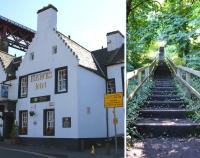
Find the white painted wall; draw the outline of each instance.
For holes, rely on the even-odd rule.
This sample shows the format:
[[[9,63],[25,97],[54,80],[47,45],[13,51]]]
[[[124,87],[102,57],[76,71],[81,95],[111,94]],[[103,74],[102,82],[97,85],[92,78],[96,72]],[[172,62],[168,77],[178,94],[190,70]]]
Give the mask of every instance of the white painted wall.
[[[107,73],[108,79],[115,78],[116,90],[116,92],[121,92],[123,91],[122,86],[122,81],[121,68],[125,65],[123,64],[115,64],[117,65],[112,65],[107,67]],[[116,115],[118,118],[119,123],[117,125],[117,134],[123,134],[124,132],[124,120],[125,108],[124,106],[121,108],[116,108]],[[115,133],[114,132],[113,117],[114,119],[113,113],[113,109],[109,109],[109,136],[114,136]],[[125,102],[125,98],[124,96],[124,100]]]
[[[15,100],[19,99],[18,98],[18,80],[16,79],[8,81],[5,83],[12,85],[8,87],[8,99]]]
[[[37,33],[42,35],[44,31],[45,33],[46,31],[47,30],[53,30],[54,27],[56,30],[57,26],[57,11],[53,10],[55,9],[50,8],[42,12],[38,13],[37,22]]]
[[[113,34],[107,35],[107,50],[110,51],[114,50],[121,47],[123,45],[124,41],[124,40],[123,36],[119,33],[117,33]]]
[[[99,76],[94,73],[87,70],[81,67],[78,70],[78,92],[79,98],[78,103],[79,115],[78,113],[79,119],[79,137],[82,138],[97,138],[106,137],[106,111],[104,107],[104,95],[106,91],[105,83],[105,79]],[[87,113],[88,108],[90,108],[90,113]]]
[[[1,61],[0,62],[0,83],[6,80],[6,74]]]
[[[43,110],[49,108],[53,108],[49,106],[49,102],[30,104],[30,98],[33,97],[47,95],[51,95],[51,102],[54,102],[55,114],[55,136],[51,136],[49,137],[62,138],[78,138],[78,119],[77,121],[78,114],[77,104],[78,99],[77,85],[78,60],[73,54],[58,37],[54,30],[47,30],[40,34],[36,34],[34,39],[29,48],[27,53],[23,59],[21,65],[16,73],[17,77],[32,73],[46,69],[51,69],[53,76],[51,79],[45,80],[48,86],[44,89],[37,90],[34,85],[35,84],[30,83],[30,78],[29,76],[28,93],[28,97],[23,99],[18,99],[16,110],[16,115],[18,120],[19,110],[26,110],[30,111],[32,110],[36,111],[36,116],[32,117],[29,116],[28,135],[23,137],[43,137]],[[64,66],[68,66],[68,93],[58,94],[54,94],[54,88],[55,68]],[[62,117],[67,117],[72,116],[72,128],[62,128]],[[52,47],[56,44],[58,50],[57,54],[52,54]],[[35,60],[30,60],[30,53],[34,52]],[[37,121],[36,125],[32,124]]]

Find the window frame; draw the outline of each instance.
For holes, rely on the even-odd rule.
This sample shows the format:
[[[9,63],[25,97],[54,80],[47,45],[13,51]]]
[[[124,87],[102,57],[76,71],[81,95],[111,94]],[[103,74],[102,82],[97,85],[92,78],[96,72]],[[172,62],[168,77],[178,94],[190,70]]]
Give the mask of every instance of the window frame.
[[[66,66],[62,67],[60,67],[55,69],[55,94],[66,93],[68,92],[68,67]],[[67,78],[59,80],[59,72],[60,74],[63,70],[66,74],[65,73],[66,77]],[[62,83],[66,83],[63,85],[65,85],[65,89],[63,90],[59,90],[59,82],[61,82],[61,86],[62,88]]]
[[[30,54],[30,59],[32,62],[35,58],[35,54],[36,53],[32,52]]]
[[[19,134],[22,135],[27,135],[28,133],[28,110],[22,110],[20,111],[19,112]]]
[[[28,75],[24,75],[26,76],[20,76],[19,79],[18,92],[18,98],[27,98],[28,94]],[[22,94],[22,81],[25,77],[26,79],[26,93]],[[24,86],[23,88],[25,88]]]
[[[124,93],[124,67],[121,67],[121,73],[122,85],[123,95]]]
[[[55,109],[44,109],[43,114],[43,135],[46,136],[55,136]],[[50,114],[53,113],[52,118],[53,119],[52,122],[48,120],[48,116],[50,116],[47,114]],[[51,124],[48,124],[49,123]]]
[[[54,45],[53,47],[52,45],[52,54],[57,54],[58,51],[57,46],[58,45]]]
[[[107,91],[108,94],[115,93],[116,93],[116,89],[115,78],[109,78],[111,79],[107,79],[106,85]],[[109,82],[113,82],[114,84],[114,90],[112,91],[109,90],[108,84]]]

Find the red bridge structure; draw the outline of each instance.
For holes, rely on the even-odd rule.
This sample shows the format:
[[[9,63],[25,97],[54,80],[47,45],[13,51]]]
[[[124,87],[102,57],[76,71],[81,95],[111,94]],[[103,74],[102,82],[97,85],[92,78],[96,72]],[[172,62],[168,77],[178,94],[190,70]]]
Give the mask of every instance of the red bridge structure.
[[[32,40],[36,32],[33,30],[18,23],[4,17],[0,15],[0,50],[1,50],[8,53],[8,47],[10,47],[26,52],[30,43]]]

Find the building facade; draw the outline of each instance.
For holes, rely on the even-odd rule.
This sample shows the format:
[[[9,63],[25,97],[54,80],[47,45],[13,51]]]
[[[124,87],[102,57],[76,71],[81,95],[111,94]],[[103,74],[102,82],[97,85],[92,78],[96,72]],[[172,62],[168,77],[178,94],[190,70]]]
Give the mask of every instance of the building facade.
[[[6,68],[4,65],[5,60],[1,60],[0,71],[2,87],[7,87],[7,94],[6,99],[0,98],[4,102],[2,113],[14,113],[13,118],[19,127],[19,137],[25,139],[32,138],[55,138],[70,139],[99,138],[114,137],[113,114],[112,109],[104,109],[104,97],[105,93],[124,92],[124,78],[124,36],[118,31],[111,32],[107,34],[107,48],[103,48],[95,51],[90,51],[80,45],[74,41],[68,36],[66,36],[57,30],[57,10],[53,5],[49,5],[39,10],[38,9],[37,30],[25,56],[21,58],[10,56],[10,62]],[[117,132],[120,136],[124,134],[124,107],[116,109],[118,119]],[[9,56],[6,52],[1,52],[0,57],[3,56]],[[9,111],[7,104],[12,105],[13,109]],[[2,122],[5,127],[5,120],[2,116]],[[9,131],[2,130],[5,134]]]

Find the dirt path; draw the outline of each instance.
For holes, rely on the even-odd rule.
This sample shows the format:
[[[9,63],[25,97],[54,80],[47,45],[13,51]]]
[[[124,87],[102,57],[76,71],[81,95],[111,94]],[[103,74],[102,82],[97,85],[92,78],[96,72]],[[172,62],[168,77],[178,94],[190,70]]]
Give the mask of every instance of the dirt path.
[[[127,158],[200,158],[200,138],[182,138],[184,139],[178,138],[168,138],[164,139],[160,138],[145,138],[147,139],[135,141],[133,144],[133,147],[128,149],[127,154]]]

